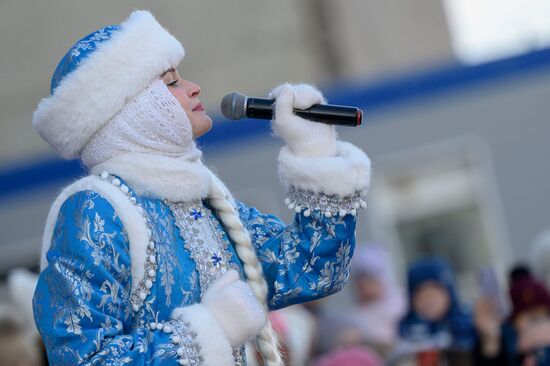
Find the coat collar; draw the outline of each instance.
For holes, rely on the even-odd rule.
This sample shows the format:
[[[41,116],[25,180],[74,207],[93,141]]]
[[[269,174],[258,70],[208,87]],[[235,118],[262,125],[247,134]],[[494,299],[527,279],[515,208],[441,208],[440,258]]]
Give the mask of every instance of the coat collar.
[[[174,202],[183,202],[206,198],[210,192],[211,184],[215,180],[223,185],[219,179],[198,159],[194,161],[160,155],[141,153],[124,153],[92,167],[90,170],[92,174],[98,175],[105,171],[118,176],[126,182],[137,195],[160,199],[164,199]]]

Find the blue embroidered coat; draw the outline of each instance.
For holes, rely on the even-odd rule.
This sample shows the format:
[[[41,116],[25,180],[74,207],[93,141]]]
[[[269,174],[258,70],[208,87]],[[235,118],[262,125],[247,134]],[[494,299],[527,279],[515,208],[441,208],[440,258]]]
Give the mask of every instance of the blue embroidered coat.
[[[230,267],[242,271],[242,267],[233,244],[206,200],[178,203],[136,195],[118,178],[110,176],[106,179],[121,189],[145,218],[152,238],[147,253],[144,281],[132,285],[131,261],[128,232],[112,204],[99,192],[88,190],[77,191],[62,202],[51,237],[51,245],[47,253],[47,264],[40,276],[34,299],[35,319],[47,349],[50,365],[154,365],[203,364],[204,356],[196,329],[189,324],[169,319],[173,309],[199,303],[206,286]],[[270,310],[321,298],[342,289],[348,279],[350,260],[354,250],[356,218],[350,214],[328,216],[318,211],[297,213],[292,224],[287,225],[273,215],[265,214],[241,202],[236,202],[236,208],[243,223],[249,231],[269,287],[268,304]],[[235,363],[242,363],[242,349],[234,351]]]

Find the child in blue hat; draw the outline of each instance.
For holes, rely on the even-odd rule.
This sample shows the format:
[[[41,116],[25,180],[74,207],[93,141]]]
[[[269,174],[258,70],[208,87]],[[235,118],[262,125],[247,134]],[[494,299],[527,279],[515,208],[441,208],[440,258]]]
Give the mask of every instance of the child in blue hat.
[[[470,352],[474,346],[476,340],[473,319],[469,311],[459,302],[454,277],[449,264],[441,258],[427,258],[415,262],[410,268],[408,274],[408,284],[409,310],[399,323],[399,331],[402,342],[399,348],[410,353],[435,352]]]

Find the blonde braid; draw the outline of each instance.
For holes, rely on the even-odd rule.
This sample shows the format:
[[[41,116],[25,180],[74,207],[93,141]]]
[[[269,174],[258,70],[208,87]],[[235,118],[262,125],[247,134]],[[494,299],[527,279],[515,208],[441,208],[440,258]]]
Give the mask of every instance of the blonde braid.
[[[216,178],[213,177],[209,197],[210,204],[223,224],[231,239],[235,242],[237,255],[243,264],[244,271],[247,277],[247,281],[251,288],[255,296],[264,307],[266,314],[268,313],[267,304],[267,284],[263,275],[261,265],[252,245],[250,234],[245,228],[229,199],[225,189],[218,183]],[[265,366],[282,366],[283,362],[278,347],[277,336],[268,319],[267,323],[261,330],[257,337],[257,344],[264,361]]]

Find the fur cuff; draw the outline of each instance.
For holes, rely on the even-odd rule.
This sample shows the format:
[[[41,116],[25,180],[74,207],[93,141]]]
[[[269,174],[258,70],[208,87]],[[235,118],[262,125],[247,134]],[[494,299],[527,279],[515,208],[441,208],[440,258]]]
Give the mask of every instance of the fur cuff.
[[[187,322],[189,325],[190,330],[196,334],[196,340],[201,349],[200,353],[204,361],[204,366],[234,366],[234,361],[233,352],[229,342],[223,330],[210,311],[204,306],[200,304],[197,304],[185,307],[176,308],[171,315],[172,320]]]
[[[136,96],[165,71],[178,65],[184,55],[184,50],[181,44],[156,21],[152,14],[146,11],[134,11],[111,39],[100,46],[72,72],[63,78],[61,82],[50,97],[42,99],[33,117],[33,126],[44,139],[66,159],[76,158],[89,139],[123,107],[128,100]]]
[[[343,197],[353,195],[359,192],[363,195],[367,192],[369,186],[371,165],[368,157],[362,150],[347,142],[337,141],[337,156],[319,158],[298,156],[292,153],[288,146],[283,147],[279,155],[279,175],[283,184],[288,187],[294,187],[309,191],[331,195],[336,194]]]

